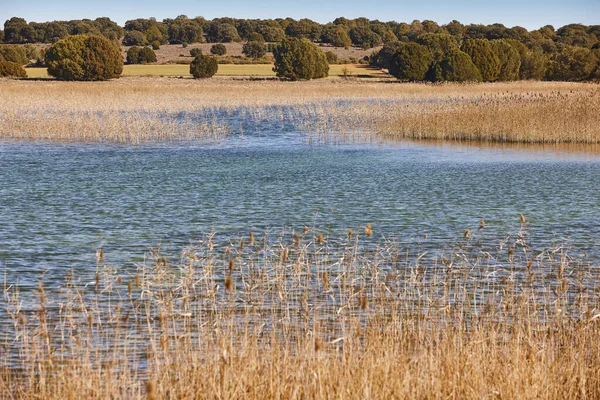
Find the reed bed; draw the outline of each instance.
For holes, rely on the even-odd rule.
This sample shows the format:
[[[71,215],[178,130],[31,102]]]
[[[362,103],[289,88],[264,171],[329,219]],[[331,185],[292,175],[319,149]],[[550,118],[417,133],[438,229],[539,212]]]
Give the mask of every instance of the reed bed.
[[[382,135],[389,139],[406,138],[463,141],[483,141],[529,143],[579,143],[596,144],[600,143],[600,101],[600,88],[595,88],[588,91],[558,91],[547,93],[503,94],[491,93],[467,100],[459,99],[420,106],[407,107],[405,111],[380,125]]]
[[[203,81],[188,79],[135,77],[106,82],[76,82],[0,80],[0,139],[32,141],[138,143],[190,140],[219,140],[229,134],[242,133],[243,124],[279,124],[307,133],[310,140],[329,141],[363,140],[436,139],[519,142],[551,142],[598,143],[598,106],[600,102],[598,86],[594,84],[535,82],[522,82],[468,85],[460,84],[403,84],[386,81],[332,78],[313,82],[289,82],[219,78]],[[261,125],[254,125],[254,129],[263,129]]]
[[[61,284],[40,281],[36,290],[23,292],[16,283],[5,281],[0,377],[0,397],[32,399],[119,398],[135,399],[182,398],[328,398],[414,398],[591,399],[600,397],[600,296],[598,265],[560,245],[533,249],[526,217],[521,217],[521,229],[497,241],[486,237],[484,220],[478,230],[467,230],[459,241],[438,251],[423,251],[425,239],[408,242],[374,239],[371,224],[337,239],[308,228],[279,234],[255,233],[223,240],[211,234],[185,249],[176,260],[164,255],[159,247],[148,252],[146,261],[130,272],[105,263],[102,249],[97,250],[96,276],[78,276],[70,270]]]

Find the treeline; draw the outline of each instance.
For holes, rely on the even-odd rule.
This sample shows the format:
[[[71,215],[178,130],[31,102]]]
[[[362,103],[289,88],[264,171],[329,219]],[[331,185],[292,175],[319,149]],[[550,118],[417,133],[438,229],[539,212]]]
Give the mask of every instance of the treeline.
[[[257,45],[264,42],[278,43],[287,38],[305,39],[316,43],[348,48],[354,46],[366,49],[384,47],[370,56],[367,61],[376,66],[386,69],[399,79],[413,81],[501,81],[521,79],[577,80],[600,79],[600,25],[569,24],[556,29],[550,25],[531,31],[519,26],[508,28],[501,24],[483,25],[475,24],[465,25],[455,20],[443,26],[428,20],[409,23],[385,22],[365,18],[347,19],[342,17],[324,25],[308,19],[251,19],[217,18],[209,21],[201,17],[191,18],[182,15],[160,21],[153,18],[143,18],[126,21],[124,28],[107,18],[91,20],[57,21],[40,23],[26,21],[15,16],[4,23],[4,31],[0,31],[0,41],[11,44],[53,43],[68,36],[81,34],[101,35],[128,46],[151,46],[157,50],[161,44],[188,44],[198,42],[224,43],[233,42],[245,42],[262,51],[266,49]],[[12,61],[15,57],[6,55],[2,58]]]

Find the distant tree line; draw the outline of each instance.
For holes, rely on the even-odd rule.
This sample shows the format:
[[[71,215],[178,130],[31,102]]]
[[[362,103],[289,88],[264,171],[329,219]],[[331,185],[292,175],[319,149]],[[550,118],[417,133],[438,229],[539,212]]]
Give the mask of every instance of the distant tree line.
[[[101,18],[37,23],[14,17],[6,21],[0,33],[0,42],[11,44],[53,43],[72,35],[99,35],[128,46],[151,46],[154,50],[167,43],[185,45],[197,42],[223,43],[245,42],[244,53],[251,58],[257,58],[274,47],[265,43],[280,43],[287,39],[304,39],[310,42],[348,48],[353,46],[365,49],[376,48],[369,60],[371,64],[386,69],[398,79],[412,81],[502,81],[522,79],[575,80],[600,79],[600,25],[569,24],[557,29],[549,25],[531,31],[519,26],[508,28],[501,24],[484,25],[476,24],[465,25],[455,20],[443,25],[427,20],[408,23],[391,21],[385,22],[364,18],[348,19],[341,17],[323,25],[309,19],[251,19],[217,18],[209,21],[201,17],[190,18],[184,15],[159,21],[153,18],[143,18],[126,21],[123,27],[105,17]],[[4,57],[5,61],[22,63],[14,60],[15,54]],[[215,48],[215,54],[222,52],[221,48]],[[327,55],[328,60],[333,62],[333,55]]]

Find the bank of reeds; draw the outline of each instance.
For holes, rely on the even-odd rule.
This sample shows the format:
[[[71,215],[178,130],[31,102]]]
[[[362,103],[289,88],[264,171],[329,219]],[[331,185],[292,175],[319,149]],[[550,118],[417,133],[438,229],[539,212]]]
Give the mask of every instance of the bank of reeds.
[[[371,236],[376,227],[352,230],[339,241],[307,228],[274,238],[267,234],[251,234],[220,246],[211,235],[183,251],[178,261],[167,258],[157,248],[148,253],[148,260],[133,271],[124,271],[104,263],[104,253],[97,251],[97,276],[81,279],[70,271],[61,284],[40,281],[37,290],[26,293],[5,282],[0,379],[0,397],[33,399],[120,398],[136,399],[183,398],[317,398],[403,398],[592,399],[600,397],[600,317],[598,264],[571,256],[567,248],[532,249],[525,217],[521,230],[497,243],[486,242],[484,234],[468,230],[456,244],[439,253],[424,251],[418,239],[411,244],[379,241]]]
[[[154,77],[150,78],[125,78],[108,82],[76,82],[0,80],[0,139],[23,140],[136,143],[188,140],[217,140],[230,133],[236,133],[246,122],[279,123],[288,127],[306,132],[311,139],[334,141],[354,140],[358,134],[365,140],[433,139],[520,142],[553,142],[598,143],[600,93],[596,84],[525,82],[467,85],[461,84],[408,84],[362,80],[331,79],[307,82],[258,81],[221,78],[199,81],[184,79]]]
[[[380,131],[385,138],[392,139],[400,138],[469,141],[533,143],[584,143],[595,144],[600,143],[600,112],[600,87],[585,91],[558,91],[547,93],[530,92],[517,94],[491,93],[474,98],[465,99],[459,98],[442,102],[419,105],[411,105],[380,125]]]

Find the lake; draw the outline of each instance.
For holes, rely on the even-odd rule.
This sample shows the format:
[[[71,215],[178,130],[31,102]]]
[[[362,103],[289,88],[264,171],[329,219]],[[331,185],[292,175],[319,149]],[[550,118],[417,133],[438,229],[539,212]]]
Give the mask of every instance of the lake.
[[[292,131],[259,131],[234,135],[214,144],[184,143],[129,147],[98,144],[0,143],[0,263],[10,282],[31,288],[41,279],[51,282],[71,270],[83,275],[96,271],[96,248],[102,247],[106,262],[118,269],[134,269],[151,247],[161,246],[174,258],[184,248],[214,231],[216,243],[226,244],[252,232],[299,232],[306,226],[331,238],[343,237],[350,228],[361,234],[368,223],[373,227],[373,241],[421,242],[424,249],[435,249],[462,238],[467,228],[492,244],[519,231],[521,212],[528,220],[528,230],[537,251],[558,242],[596,261],[600,260],[600,154],[564,151],[559,148],[490,147],[428,143],[372,144],[311,144],[302,134]],[[485,219],[485,229],[478,231],[481,217]]]

